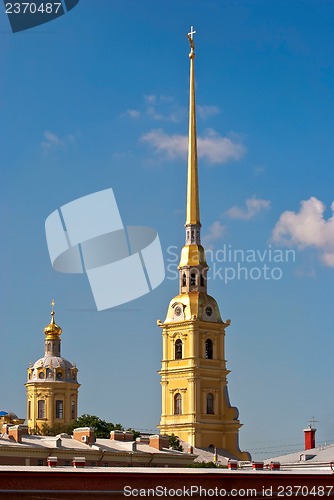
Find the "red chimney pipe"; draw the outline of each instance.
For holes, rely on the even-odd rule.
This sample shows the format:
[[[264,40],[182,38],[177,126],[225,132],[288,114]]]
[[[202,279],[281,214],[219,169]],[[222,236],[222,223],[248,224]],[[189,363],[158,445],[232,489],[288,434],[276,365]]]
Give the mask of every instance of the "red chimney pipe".
[[[307,450],[315,448],[315,437],[316,429],[310,426],[309,428],[305,429],[304,430],[304,442],[305,444],[304,449]]]

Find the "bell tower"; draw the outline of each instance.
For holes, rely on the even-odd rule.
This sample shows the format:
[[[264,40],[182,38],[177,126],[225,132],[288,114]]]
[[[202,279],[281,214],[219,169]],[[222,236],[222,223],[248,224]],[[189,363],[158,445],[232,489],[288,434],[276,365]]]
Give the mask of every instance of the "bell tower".
[[[158,325],[162,328],[163,348],[162,366],[160,371],[162,391],[162,413],[159,427],[161,434],[174,434],[192,446],[203,448],[216,448],[227,451],[229,455],[241,460],[249,460],[250,456],[247,452],[241,452],[238,443],[240,423],[238,419],[238,409],[231,406],[228,395],[227,378],[229,371],[226,367],[225,352],[225,331],[231,320],[222,321],[217,301],[207,293],[207,275],[208,267],[200,236],[201,232],[198,175],[196,118],[194,63],[195,56],[194,37],[195,31],[191,28],[188,38],[190,45],[190,84],[187,195],[185,233],[185,244],[182,249],[179,267],[179,294],[172,299],[169,305],[165,322],[158,321]]]

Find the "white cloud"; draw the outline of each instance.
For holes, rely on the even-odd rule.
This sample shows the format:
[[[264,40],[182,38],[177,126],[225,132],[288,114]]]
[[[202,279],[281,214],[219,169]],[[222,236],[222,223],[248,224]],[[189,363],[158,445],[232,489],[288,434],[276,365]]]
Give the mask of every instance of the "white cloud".
[[[162,129],[156,129],[141,136],[141,140],[151,145],[154,150],[158,153],[164,153],[168,158],[182,157],[186,155],[188,146],[188,141],[186,136],[176,134],[172,135],[166,134]]]
[[[263,175],[266,171],[266,166],[262,165],[260,165],[253,168],[253,175],[255,176],[259,176]]]
[[[149,94],[151,95],[144,95],[144,100],[146,103],[153,104],[157,102],[157,96],[153,94]]]
[[[199,157],[206,157],[210,163],[216,164],[221,163],[226,163],[227,161],[240,159],[245,153],[245,148],[242,144],[233,141],[230,138],[221,136],[212,129],[207,129],[204,136],[198,136],[197,143],[198,141],[198,153]]]
[[[213,105],[197,105],[197,107],[196,107],[198,115],[203,119],[205,119],[209,117],[214,115],[219,114],[219,109],[217,106]]]
[[[63,146],[63,141],[60,139],[61,138],[52,132],[47,130],[43,134],[45,139],[42,143],[42,145],[43,149],[47,150],[53,147],[56,147]]]
[[[41,147],[45,152],[50,150],[53,149],[66,148],[66,146],[70,143],[74,141],[74,136],[70,134],[68,135],[64,138],[60,138],[59,136],[52,132],[48,130],[47,130],[43,132],[44,139],[41,143]]]
[[[132,119],[137,119],[145,116],[152,120],[157,121],[173,122],[175,123],[183,120],[187,113],[187,108],[178,106],[170,96],[150,94],[143,96],[144,105],[139,109],[128,109],[125,113],[121,113],[120,117],[128,117]]]
[[[325,265],[329,267],[334,267],[334,215],[326,220],[324,214],[326,208],[324,204],[315,197],[312,197],[301,202],[299,212],[286,211],[282,213],[272,232],[272,240],[276,243],[282,244],[288,246],[295,246],[301,249],[312,247],[318,249],[320,258]],[[332,215],[334,211],[334,201],[331,205]]]
[[[253,218],[262,211],[269,209],[271,204],[270,200],[267,200],[256,198],[256,195],[251,198],[246,199],[245,204],[245,208],[234,206],[227,210],[225,213],[227,216],[233,219],[249,220]]]
[[[203,245],[208,249],[212,249],[213,245],[213,243],[221,238],[225,232],[226,228],[217,220],[210,225],[207,232],[202,238]]]
[[[140,117],[141,116],[141,112],[137,110],[133,109],[128,109],[125,114],[126,115],[130,117],[131,118],[136,119]]]
[[[198,148],[198,156],[207,159],[209,163],[215,164],[224,163],[228,161],[241,159],[245,152],[245,148],[242,144],[232,141],[230,138],[221,136],[211,129],[208,129],[203,136],[198,136],[197,140]],[[165,154],[168,158],[186,157],[188,148],[188,138],[186,135],[174,134],[169,135],[160,129],[155,129],[150,132],[142,136],[141,140],[151,145],[155,152]]]
[[[149,94],[143,96],[144,104],[138,109],[129,109],[120,116],[126,116],[135,119],[146,115],[151,119],[155,121],[161,121],[177,123],[185,119],[188,114],[188,108],[185,106],[179,106],[175,101],[173,97],[167,95]],[[214,105],[197,105],[197,113],[203,120],[219,113],[219,108]]]
[[[146,109],[146,113],[151,119],[156,120],[163,120],[165,116],[157,111],[155,106],[147,106]]]

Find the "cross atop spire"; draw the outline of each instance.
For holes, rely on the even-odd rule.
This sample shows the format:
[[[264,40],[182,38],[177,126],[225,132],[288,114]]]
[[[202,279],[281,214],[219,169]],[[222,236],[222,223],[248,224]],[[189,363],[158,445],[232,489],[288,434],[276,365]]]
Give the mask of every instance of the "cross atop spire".
[[[194,53],[194,44],[193,35],[196,34],[196,30],[195,32],[193,26],[191,26],[190,31],[187,35],[188,39],[190,43],[191,49],[191,53]]]

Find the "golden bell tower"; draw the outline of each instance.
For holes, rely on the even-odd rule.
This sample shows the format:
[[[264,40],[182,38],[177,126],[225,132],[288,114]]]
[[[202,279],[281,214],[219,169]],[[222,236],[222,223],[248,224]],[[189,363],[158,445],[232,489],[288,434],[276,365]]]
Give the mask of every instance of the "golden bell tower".
[[[200,233],[201,228],[199,202],[195,92],[194,63],[195,56],[193,35],[196,33],[192,27],[188,37],[190,45],[190,94],[186,223],[186,241],[181,253],[181,258],[179,266],[180,293],[171,300],[164,323],[158,320],[158,325],[162,328],[163,346],[162,367],[160,371],[162,390],[162,413],[159,427],[161,434],[174,434],[186,442],[195,447],[225,450],[229,455],[241,460],[250,460],[250,454],[240,451],[238,441],[238,432],[241,425],[238,419],[238,409],[230,405],[227,384],[227,376],[230,371],[226,369],[225,350],[225,329],[230,325],[230,319],[225,322],[221,318],[217,302],[207,292],[207,274],[208,268],[204,249],[201,244]]]
[[[60,353],[60,337],[62,330],[55,322],[54,302],[52,300],[51,323],[44,328],[45,340],[45,355],[28,368],[28,379],[26,383],[27,409],[27,419],[29,431],[35,431],[43,433],[46,427],[56,429],[69,424],[77,418],[78,392],[80,385],[77,381],[77,367],[62,357]]]

